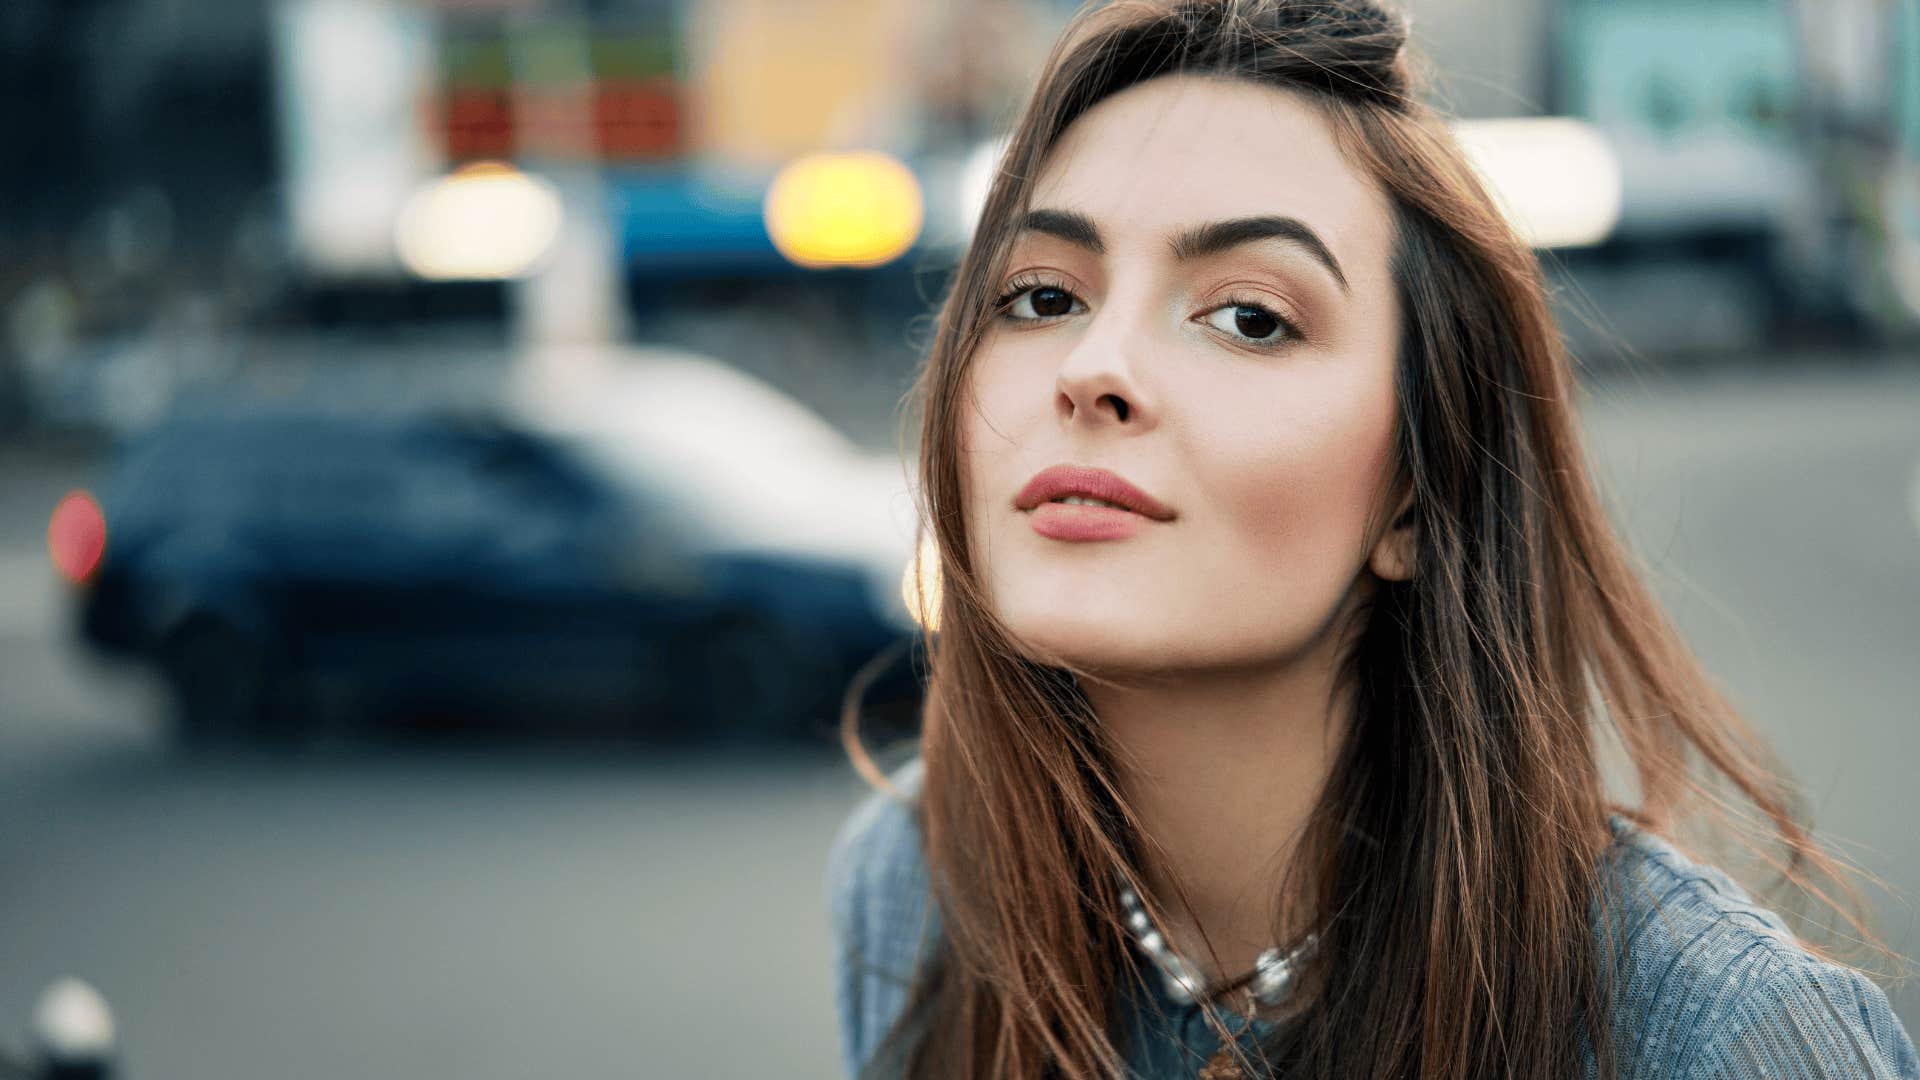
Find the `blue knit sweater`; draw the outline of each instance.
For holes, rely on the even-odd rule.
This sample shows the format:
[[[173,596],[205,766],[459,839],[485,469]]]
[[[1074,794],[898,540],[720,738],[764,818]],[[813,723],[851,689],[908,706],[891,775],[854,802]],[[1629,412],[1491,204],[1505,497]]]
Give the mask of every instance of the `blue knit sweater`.
[[[1614,816],[1616,882],[1623,884],[1614,937],[1626,960],[1614,1003],[1621,1080],[1685,1078],[1920,1078],[1915,1048],[1878,985],[1851,969],[1820,960],[1800,946],[1776,914],[1758,905],[1722,872],[1687,859],[1666,841]],[[938,911],[930,911],[927,873],[912,809],[873,791],[850,813],[831,844],[826,884],[836,957],[835,986],[843,1059],[849,1077],[858,1074],[904,1005],[916,961],[939,947]],[[1133,1075],[1143,1078],[1193,1077],[1220,1045],[1197,1005],[1168,999],[1158,979],[1139,977],[1116,998],[1127,1029],[1126,1057]],[[1249,1048],[1271,1028],[1221,1010],[1218,1018]],[[892,773],[893,782],[911,799],[918,793],[922,763],[917,756]]]

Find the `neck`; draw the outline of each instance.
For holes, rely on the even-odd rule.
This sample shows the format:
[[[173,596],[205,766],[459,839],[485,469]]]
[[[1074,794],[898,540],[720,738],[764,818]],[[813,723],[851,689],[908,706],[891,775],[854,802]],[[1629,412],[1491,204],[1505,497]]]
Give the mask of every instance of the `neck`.
[[[1276,893],[1291,865],[1297,839],[1325,783],[1349,716],[1342,695],[1335,695],[1331,646],[1324,655],[1252,671],[1190,673],[1159,679],[1150,686],[1114,686],[1086,681],[1082,688],[1116,749],[1117,783],[1138,814],[1147,837],[1165,851],[1157,857],[1151,842],[1144,847],[1143,883],[1169,921],[1168,943],[1212,982],[1244,974],[1267,947],[1289,948],[1308,925],[1274,926]],[[1184,885],[1192,913],[1182,912],[1173,881]]]

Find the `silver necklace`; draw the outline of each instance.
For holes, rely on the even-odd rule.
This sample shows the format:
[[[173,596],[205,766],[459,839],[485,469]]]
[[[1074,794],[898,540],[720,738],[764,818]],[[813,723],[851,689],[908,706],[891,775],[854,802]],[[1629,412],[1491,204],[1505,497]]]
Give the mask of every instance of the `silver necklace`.
[[[1162,974],[1167,994],[1177,1002],[1188,1004],[1197,1001],[1206,983],[1195,966],[1174,952],[1159,932],[1155,930],[1136,893],[1120,877],[1120,895],[1126,910],[1127,922],[1139,947],[1155,964]],[[1296,948],[1284,954],[1278,946],[1270,947],[1257,957],[1251,988],[1254,997],[1265,1005],[1276,1005],[1285,1000],[1300,966],[1318,943],[1318,933],[1309,933]]]

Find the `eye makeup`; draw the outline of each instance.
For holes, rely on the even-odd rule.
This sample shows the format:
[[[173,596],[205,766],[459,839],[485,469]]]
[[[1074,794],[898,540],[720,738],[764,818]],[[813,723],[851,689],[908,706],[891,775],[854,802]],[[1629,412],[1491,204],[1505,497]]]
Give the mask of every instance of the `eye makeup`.
[[[1269,351],[1308,340],[1296,318],[1284,313],[1272,299],[1245,290],[1227,293],[1198,313],[1191,321],[1202,323],[1230,344],[1259,351]],[[1014,276],[993,303],[994,316],[1006,323],[1032,325],[1047,324],[1086,311],[1084,302],[1063,282],[1042,272],[1026,271]],[[1231,313],[1224,322],[1217,317],[1222,313]]]

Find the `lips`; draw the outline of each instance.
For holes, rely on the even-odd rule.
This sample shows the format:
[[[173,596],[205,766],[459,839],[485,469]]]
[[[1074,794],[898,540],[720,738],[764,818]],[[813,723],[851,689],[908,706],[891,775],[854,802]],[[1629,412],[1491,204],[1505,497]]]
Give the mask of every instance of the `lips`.
[[[1155,521],[1168,521],[1176,517],[1175,512],[1121,477],[1107,470],[1078,466],[1061,465],[1048,468],[1035,475],[1019,493],[1014,501],[1017,509],[1029,511],[1056,498],[1078,495],[1112,503]]]

